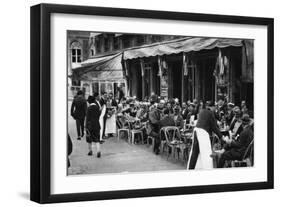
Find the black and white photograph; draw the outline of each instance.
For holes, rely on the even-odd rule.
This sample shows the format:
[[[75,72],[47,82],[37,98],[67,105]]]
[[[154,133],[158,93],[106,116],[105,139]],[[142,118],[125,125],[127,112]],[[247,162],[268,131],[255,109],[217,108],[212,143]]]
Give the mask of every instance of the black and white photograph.
[[[75,175],[117,173],[154,173],[165,171],[213,170],[219,168],[250,168],[255,166],[254,147],[254,56],[255,40],[236,38],[204,36],[191,36],[103,32],[97,31],[68,30],[66,34],[67,38],[67,60],[67,100],[66,104],[67,116],[67,161],[67,176]]]

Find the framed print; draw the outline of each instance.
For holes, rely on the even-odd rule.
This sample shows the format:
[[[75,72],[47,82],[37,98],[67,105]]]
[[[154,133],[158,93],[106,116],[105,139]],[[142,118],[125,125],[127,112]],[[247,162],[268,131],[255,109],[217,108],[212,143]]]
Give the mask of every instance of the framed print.
[[[110,8],[47,4],[31,6],[31,200],[41,203],[80,201],[217,192],[273,188],[273,97],[274,93],[273,82],[273,19],[269,18],[233,16]]]

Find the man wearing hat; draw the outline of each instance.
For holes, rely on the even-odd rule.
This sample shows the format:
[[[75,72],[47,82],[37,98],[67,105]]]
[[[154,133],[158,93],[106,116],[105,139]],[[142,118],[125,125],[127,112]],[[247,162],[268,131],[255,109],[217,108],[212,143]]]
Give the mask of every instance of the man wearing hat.
[[[155,138],[155,140],[154,149],[153,149],[156,154],[159,154],[159,149],[161,141],[159,137],[160,125],[160,121],[162,116],[162,112],[164,105],[162,101],[159,101],[161,102],[157,104],[157,108],[154,108],[149,114],[149,122],[151,129],[151,131],[149,135]]]
[[[78,134],[77,140],[81,140],[81,136],[82,138],[84,135],[84,124],[87,108],[87,103],[84,97],[82,89],[77,92],[77,96],[74,99],[71,106],[71,116],[76,120],[77,136]]]
[[[233,111],[234,115],[234,116],[230,124],[229,129],[232,133],[234,137],[235,137],[240,134],[243,130],[242,122],[241,117],[242,119],[242,113],[239,107],[235,107]]]
[[[224,165],[226,160],[242,160],[247,148],[253,139],[254,134],[251,126],[252,122],[248,114],[244,114],[242,117],[242,122],[243,130],[237,140],[229,139],[225,140],[227,145],[225,147],[221,152],[222,153],[219,160],[218,167],[218,168],[222,168]]]
[[[211,135],[213,131],[221,140],[222,136],[222,135],[217,125],[216,120],[214,116],[215,106],[213,102],[210,102],[208,108],[209,109],[202,109],[200,113],[199,114],[198,120],[195,128],[194,129],[193,141],[191,153],[188,164],[188,169],[212,169],[213,167],[213,161],[210,155],[212,154],[210,135]]]
[[[188,111],[187,118],[186,117],[187,123],[193,124],[191,122],[195,121],[196,120],[197,120],[196,105],[194,103],[190,103],[188,107]]]

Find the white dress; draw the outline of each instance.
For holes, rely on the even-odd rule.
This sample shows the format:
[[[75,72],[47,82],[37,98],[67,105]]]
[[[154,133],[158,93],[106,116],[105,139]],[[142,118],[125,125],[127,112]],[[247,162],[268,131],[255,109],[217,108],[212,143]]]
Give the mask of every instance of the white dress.
[[[114,112],[108,119],[107,117],[106,123],[105,134],[115,134],[116,132],[116,110],[114,106]]]

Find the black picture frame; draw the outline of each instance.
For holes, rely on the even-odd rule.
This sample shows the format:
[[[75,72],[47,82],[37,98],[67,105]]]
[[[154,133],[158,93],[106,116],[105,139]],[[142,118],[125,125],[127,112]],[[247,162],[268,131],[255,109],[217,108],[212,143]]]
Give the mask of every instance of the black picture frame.
[[[66,5],[44,4],[40,4],[31,7],[31,34],[30,38],[31,46],[31,55],[30,59],[31,63],[31,124],[31,165],[30,184],[31,200],[36,202],[43,203],[81,201],[111,199],[157,196],[203,193],[233,191],[264,189],[272,189],[274,186],[274,139],[273,141],[274,133],[274,77],[274,71],[273,67],[274,63],[274,20],[271,18],[266,18],[239,16],[217,15],[210,14],[188,13],[161,11],[143,10],[79,6]],[[68,194],[51,194],[50,173],[51,166],[50,159],[51,154],[50,131],[51,112],[50,108],[51,92],[50,77],[51,79],[50,62],[50,15],[53,13],[61,13],[120,17],[149,18],[167,20],[176,20],[200,22],[213,23],[226,23],[256,25],[262,25],[267,27],[267,56],[268,60],[267,67],[268,82],[267,87],[267,108],[267,125],[268,129],[267,134],[267,181],[263,182],[258,182],[231,184],[194,186],[161,188],[114,191],[98,192],[91,192]]]

